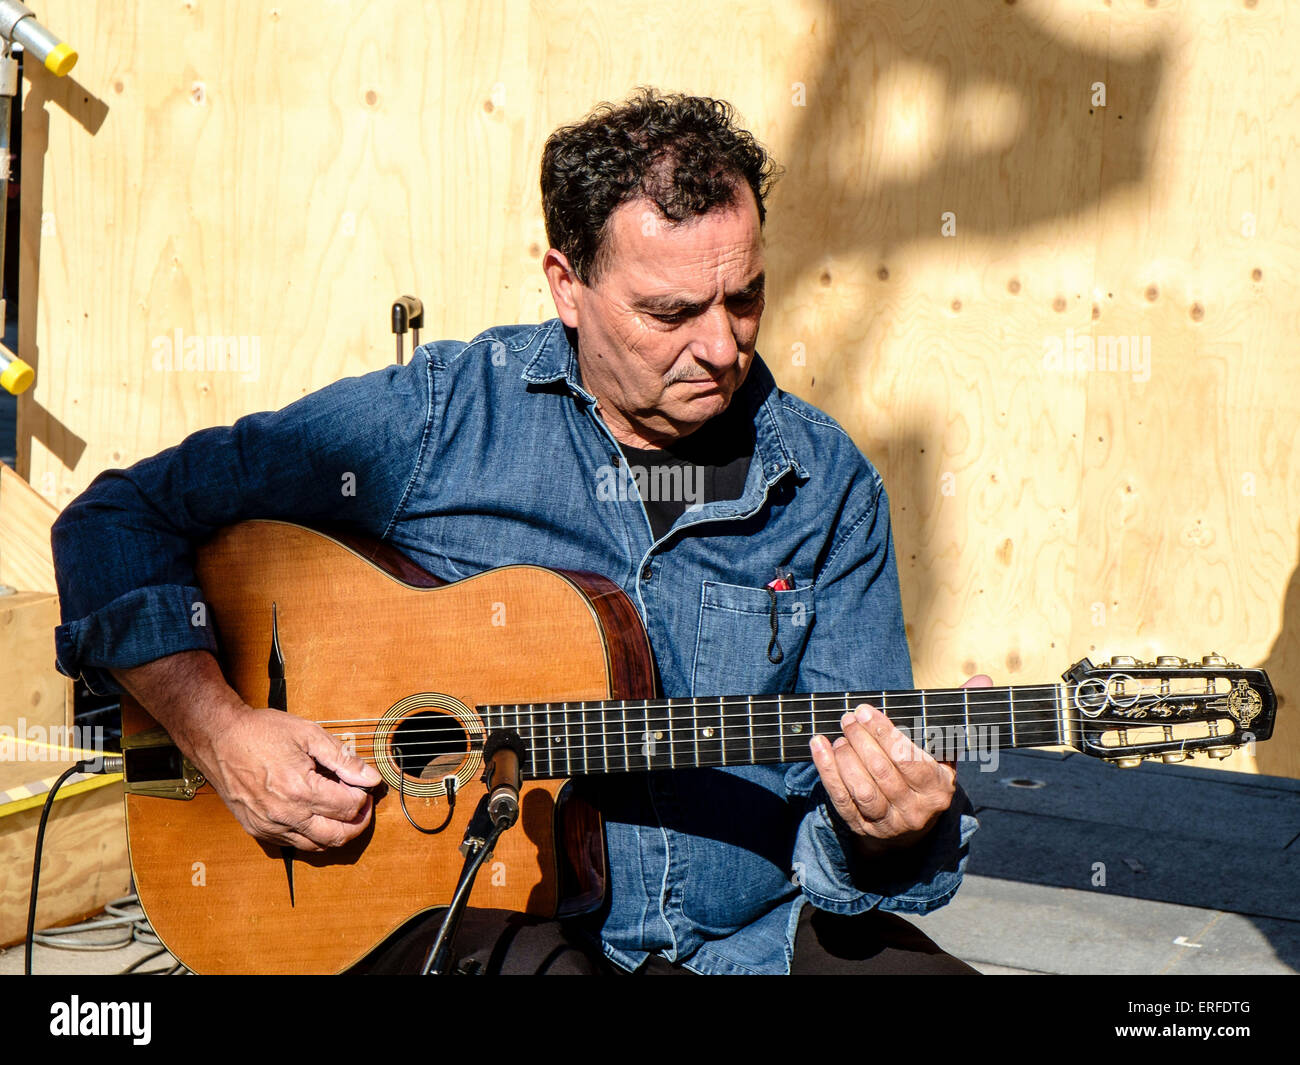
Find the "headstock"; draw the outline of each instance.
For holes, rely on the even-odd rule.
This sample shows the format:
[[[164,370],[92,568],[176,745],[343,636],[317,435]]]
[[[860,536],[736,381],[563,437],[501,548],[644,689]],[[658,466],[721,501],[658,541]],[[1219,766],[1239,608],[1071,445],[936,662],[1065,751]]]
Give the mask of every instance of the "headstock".
[[[1175,656],[1160,656],[1149,664],[1128,656],[1116,656],[1098,667],[1085,657],[1063,674],[1070,743],[1083,753],[1099,757],[1125,768],[1137,766],[1145,758],[1177,763],[1200,751],[1220,760],[1242,745],[1272,736],[1277,699],[1264,670],[1244,668],[1212,653],[1195,665]]]

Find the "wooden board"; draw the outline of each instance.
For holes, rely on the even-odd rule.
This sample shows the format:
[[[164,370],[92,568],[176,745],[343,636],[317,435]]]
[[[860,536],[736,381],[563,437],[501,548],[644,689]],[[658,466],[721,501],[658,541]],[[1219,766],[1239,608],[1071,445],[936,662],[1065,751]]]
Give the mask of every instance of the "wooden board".
[[[55,506],[32,489],[23,478],[6,465],[0,463],[0,583],[22,590],[53,592],[56,587],[50,542],[50,530],[59,512]]]
[[[285,403],[338,377],[384,366],[393,358],[387,307],[403,291],[426,300],[429,336],[469,337],[486,325],[548,317],[536,166],[547,133],[640,83],[727,97],[787,169],[770,205],[767,235],[771,289],[760,348],[782,384],[838,417],[886,477],[918,685],[952,684],[979,670],[1006,684],[1052,679],[1079,656],[1221,653],[1269,669],[1283,702],[1276,739],[1226,765],[1300,777],[1300,725],[1291,705],[1300,687],[1300,481],[1294,469],[1300,370],[1294,359],[1298,173],[1288,150],[1300,121],[1296,63],[1300,6],[1077,1],[952,5],[805,0],[714,5],[502,1],[418,6],[307,2],[146,5],[134,0],[50,0],[40,13],[83,51],[70,82],[30,71],[25,83],[20,354],[37,368],[37,386],[20,401],[19,469],[60,508],[101,470],[147,457],[195,429]],[[1053,339],[1150,338],[1149,367],[1072,373],[1048,364]],[[160,355],[190,337],[243,339],[246,372],[175,369]]]

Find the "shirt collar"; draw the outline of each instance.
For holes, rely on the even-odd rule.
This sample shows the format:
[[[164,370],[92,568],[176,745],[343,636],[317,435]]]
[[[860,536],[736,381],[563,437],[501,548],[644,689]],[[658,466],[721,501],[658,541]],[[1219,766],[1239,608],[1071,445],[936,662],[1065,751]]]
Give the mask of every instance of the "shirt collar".
[[[763,360],[756,354],[745,383],[732,402],[748,403],[755,430],[755,460],[761,463],[762,477],[770,486],[791,470],[802,479],[807,477],[807,472],[790,447],[790,434],[783,432],[790,424],[781,403],[781,393]],[[547,384],[563,380],[575,395],[593,404],[597,401],[581,384],[577,353],[561,320],[557,318],[546,322],[536,339],[537,351],[522,370],[521,379],[533,384]]]

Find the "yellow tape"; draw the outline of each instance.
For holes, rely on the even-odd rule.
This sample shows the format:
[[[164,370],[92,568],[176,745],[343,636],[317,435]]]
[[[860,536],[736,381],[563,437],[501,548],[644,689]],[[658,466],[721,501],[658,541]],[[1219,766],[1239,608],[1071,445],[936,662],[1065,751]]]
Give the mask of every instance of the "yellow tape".
[[[46,788],[33,794],[30,791],[31,785],[20,786],[0,793],[0,818],[44,805],[49,789],[57,779],[57,776],[44,781]],[[64,784],[59,791],[56,802],[77,794],[83,793],[121,781],[124,776],[120,773],[84,776],[80,779],[75,778]],[[19,793],[28,792],[25,796]]]

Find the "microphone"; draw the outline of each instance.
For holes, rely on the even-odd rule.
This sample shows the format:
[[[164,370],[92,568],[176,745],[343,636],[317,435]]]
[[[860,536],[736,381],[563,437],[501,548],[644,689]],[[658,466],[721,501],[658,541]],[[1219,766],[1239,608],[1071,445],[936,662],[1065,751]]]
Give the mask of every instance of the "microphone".
[[[485,769],[482,779],[489,792],[487,811],[493,825],[504,829],[513,825],[519,817],[519,794],[522,784],[522,772],[526,759],[526,747],[521,737],[512,730],[494,730],[485,741],[483,754]]]

